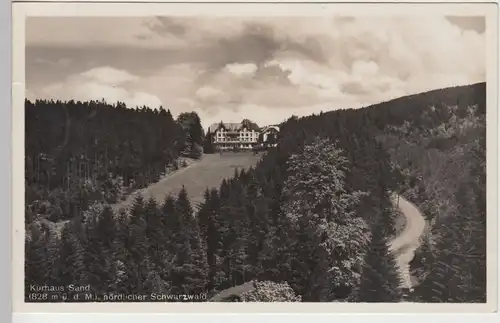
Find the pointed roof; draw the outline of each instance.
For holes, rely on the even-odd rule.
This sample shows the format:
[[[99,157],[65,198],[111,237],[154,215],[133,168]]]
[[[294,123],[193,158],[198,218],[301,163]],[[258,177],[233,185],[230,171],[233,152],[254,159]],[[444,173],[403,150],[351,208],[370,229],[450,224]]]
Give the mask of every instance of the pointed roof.
[[[208,130],[211,134],[221,127],[228,131],[235,132],[240,130],[244,127],[245,127],[250,130],[260,131],[258,125],[248,119],[244,119],[241,123],[225,123],[221,121],[221,122],[211,124],[208,129]]]
[[[275,125],[269,125],[264,127],[259,131],[264,132],[265,132],[271,129],[273,129],[279,132],[280,129],[279,126]]]

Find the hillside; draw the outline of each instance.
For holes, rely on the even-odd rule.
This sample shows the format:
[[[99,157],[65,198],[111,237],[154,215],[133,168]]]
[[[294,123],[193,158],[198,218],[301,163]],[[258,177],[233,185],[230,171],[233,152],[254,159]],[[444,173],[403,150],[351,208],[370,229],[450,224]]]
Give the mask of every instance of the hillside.
[[[144,199],[154,198],[157,203],[162,203],[167,195],[177,195],[184,186],[193,205],[197,205],[203,201],[205,189],[219,186],[223,178],[231,178],[236,172],[247,169],[255,165],[262,156],[259,154],[253,154],[249,152],[242,152],[240,153],[232,153],[224,155],[214,154],[210,154],[204,155],[202,159],[187,166],[151,185],[128,196],[124,201],[116,204],[116,210],[123,207],[128,208],[132,206],[135,198],[140,193]]]
[[[439,90],[402,98],[357,110],[338,110],[302,118],[292,117],[281,125],[277,147],[269,150],[254,168],[237,172],[234,177],[222,180],[221,186],[205,190],[204,200],[196,211],[185,188],[161,202],[136,196],[129,214],[113,214],[112,208],[88,212],[85,220],[74,219],[64,227],[60,244],[52,244],[42,226],[35,222],[31,227],[31,237],[27,242],[27,261],[38,264],[37,270],[27,273],[27,281],[57,285],[76,280],[91,284],[96,294],[107,292],[191,294],[208,293],[209,297],[225,289],[255,280],[261,288],[243,298],[254,301],[271,294],[278,299],[313,301],[401,302],[404,297],[394,255],[388,250],[387,243],[396,231],[395,219],[400,215],[392,208],[391,193],[397,192],[420,209],[429,219],[429,232],[412,265],[422,284],[411,297],[417,301],[483,301],[485,294],[482,271],[485,266],[485,185],[484,131],[485,127],[485,83]],[[457,283],[455,289],[447,288],[446,277]]]
[[[484,206],[485,174],[484,138],[485,134],[485,83],[450,88],[409,96],[357,110],[338,110],[303,118],[293,118],[282,124],[278,148],[268,154],[256,169],[258,186],[264,191],[273,191],[254,200],[272,217],[266,225],[260,225],[263,237],[271,231],[276,244],[270,244],[268,240],[251,235],[246,238],[249,245],[273,245],[271,270],[261,263],[252,272],[264,271],[258,279],[288,282],[304,300],[318,300],[317,296],[309,296],[306,291],[319,267],[308,260],[313,251],[305,252],[304,259],[300,260],[300,250],[294,250],[291,232],[284,232],[283,225],[290,225],[288,216],[282,207],[289,198],[286,179],[297,180],[298,169],[309,169],[305,166],[290,169],[290,159],[316,136],[333,139],[347,158],[348,162],[344,185],[347,192],[363,191],[368,193],[357,206],[356,214],[371,226],[386,219],[380,217],[387,207],[387,196],[382,192],[390,190],[400,193],[418,206],[428,218],[428,233],[411,266],[421,286],[411,298],[415,301],[435,302],[452,301],[484,302],[485,292],[484,278],[485,270],[485,210]],[[448,290],[445,281],[449,277],[460,283],[456,290]],[[342,299],[351,287],[345,285],[332,299]],[[303,182],[308,191],[315,191],[315,184]],[[309,269],[296,267],[298,263],[311,263]],[[456,211],[463,209],[466,204],[468,213]],[[475,230],[473,237],[465,229]],[[316,173],[310,170],[307,174],[311,177]],[[280,201],[279,206],[269,201],[276,201]],[[236,282],[243,282],[240,275]],[[433,271],[437,276],[427,275]],[[231,205],[230,196],[226,202]]]
[[[486,87],[484,83],[469,86],[450,88],[400,99],[374,107],[391,116],[397,109],[410,111],[411,107],[420,102],[417,114],[401,123],[390,123],[382,128],[377,138],[390,154],[392,165],[402,173],[402,182],[398,191],[417,205],[427,217],[429,227],[422,246],[412,264],[412,268],[422,284],[416,291],[415,300],[430,302],[486,302],[486,211],[485,207],[486,171],[485,141],[486,131]]]
[[[185,157],[199,159],[202,153],[201,146],[204,136],[199,117],[194,113],[182,113],[175,121],[169,110],[162,109],[154,110],[144,107],[131,109],[123,103],[109,104],[103,101],[82,102],[78,101],[57,101],[37,100],[33,102],[25,100],[25,160],[26,206],[27,224],[36,218],[44,219],[53,222],[65,221],[79,216],[95,203],[104,203],[111,204],[119,202],[133,191],[143,188],[178,169],[182,166],[180,160]]]

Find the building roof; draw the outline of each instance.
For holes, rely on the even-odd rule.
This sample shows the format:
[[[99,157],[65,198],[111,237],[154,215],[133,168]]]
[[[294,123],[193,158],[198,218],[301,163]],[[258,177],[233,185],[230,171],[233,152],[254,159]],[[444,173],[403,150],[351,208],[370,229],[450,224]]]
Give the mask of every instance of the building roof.
[[[278,132],[279,132],[280,129],[279,128],[277,125],[268,125],[270,126],[266,126],[261,129],[261,132],[265,132],[271,129],[273,129]]]
[[[209,128],[209,132],[213,132],[217,130],[222,124],[226,130],[231,130],[236,131],[242,125],[239,123],[224,123],[218,122],[220,123],[215,123],[211,124]]]
[[[223,123],[225,122],[214,123],[210,125],[208,131],[211,133],[215,132],[215,131],[221,127],[228,131],[234,132],[238,131],[244,127],[245,127],[250,130],[260,131],[258,125],[251,121],[247,119],[245,119],[240,123]]]
[[[249,292],[255,289],[255,281],[252,280],[243,284],[229,288],[220,292],[220,293],[212,297],[210,301],[215,302],[220,302],[225,300],[230,297],[237,297],[247,292]]]

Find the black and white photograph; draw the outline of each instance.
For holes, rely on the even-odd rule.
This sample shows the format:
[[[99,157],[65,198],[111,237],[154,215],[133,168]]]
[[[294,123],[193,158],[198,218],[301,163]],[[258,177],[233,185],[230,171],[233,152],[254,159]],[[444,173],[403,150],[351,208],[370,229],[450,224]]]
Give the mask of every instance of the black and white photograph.
[[[487,85],[487,21],[485,16],[411,13],[360,15],[329,12],[320,16],[267,16],[264,9],[261,16],[224,15],[34,16],[25,19],[24,150],[24,265],[24,303],[252,302],[353,303],[488,303],[488,286],[487,259],[486,147]]]

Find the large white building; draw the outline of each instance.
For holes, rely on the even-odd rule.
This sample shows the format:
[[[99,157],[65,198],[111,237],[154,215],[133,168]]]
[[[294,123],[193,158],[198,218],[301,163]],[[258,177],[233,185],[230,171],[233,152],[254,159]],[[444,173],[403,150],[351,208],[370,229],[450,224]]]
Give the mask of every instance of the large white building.
[[[241,123],[225,123],[221,122],[212,124],[209,128],[209,131],[212,135],[212,140],[214,144],[219,150],[242,149],[251,149],[258,144],[260,129],[256,124],[245,118]]]

